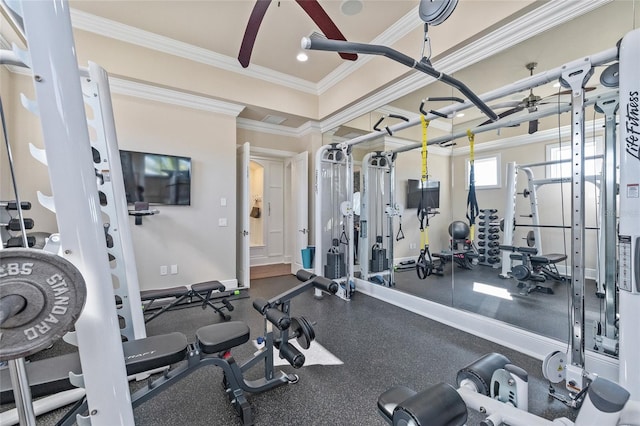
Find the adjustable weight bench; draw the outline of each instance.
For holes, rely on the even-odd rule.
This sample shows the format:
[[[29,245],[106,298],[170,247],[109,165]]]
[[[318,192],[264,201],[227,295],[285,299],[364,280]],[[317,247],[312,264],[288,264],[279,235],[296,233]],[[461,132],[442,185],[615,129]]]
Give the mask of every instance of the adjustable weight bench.
[[[522,293],[540,292],[548,294],[554,294],[553,289],[539,284],[528,285],[527,280],[536,283],[544,283],[548,278],[565,283],[566,278],[559,274],[556,264],[567,259],[567,255],[554,253],[543,255],[537,255],[537,249],[533,247],[519,247],[504,245],[500,245],[501,250],[511,251],[510,259],[523,261],[521,265],[517,265],[512,268],[511,275],[519,281],[518,287],[522,289]]]
[[[254,299],[253,306],[264,318],[264,346],[249,359],[239,365],[231,355],[232,349],[247,342],[250,336],[250,328],[243,322],[235,321],[213,324],[197,329],[195,343],[188,343],[185,335],[178,332],[144,338],[123,343],[126,371],[129,376],[171,365],[186,360],[174,368],[165,370],[162,375],[131,395],[132,407],[136,407],[202,367],[212,365],[222,368],[224,373],[223,383],[225,391],[241,420],[243,426],[253,425],[252,409],[244,393],[260,393],[285,384],[299,382],[299,376],[274,370],[274,348],[278,349],[280,357],[285,359],[295,368],[303,367],[305,356],[289,342],[289,338],[296,338],[303,348],[307,348],[316,335],[310,324],[304,317],[289,317],[291,299],[312,287],[335,295],[339,284],[300,269],[296,275],[299,280],[304,282],[268,300]],[[58,422],[57,426],[72,426],[76,421],[78,415],[84,415],[88,410],[88,404],[86,398],[73,405],[71,410]],[[244,373],[260,364],[264,365],[263,376],[253,380],[245,379]],[[279,336],[273,335],[276,328],[280,331]]]
[[[193,284],[190,288],[183,286],[162,289],[144,290],[140,292],[141,300],[148,303],[143,303],[143,312],[145,315],[145,323],[149,322],[166,311],[192,303],[194,299],[202,302],[202,310],[209,306],[226,321],[230,320],[230,316],[222,311],[225,309],[230,312],[234,309],[233,305],[225,298],[233,293],[227,293],[224,285],[218,281],[210,281],[201,283]],[[161,306],[153,305],[157,300],[175,298],[171,302]],[[220,297],[212,298],[214,291],[220,294],[223,298],[216,302]]]

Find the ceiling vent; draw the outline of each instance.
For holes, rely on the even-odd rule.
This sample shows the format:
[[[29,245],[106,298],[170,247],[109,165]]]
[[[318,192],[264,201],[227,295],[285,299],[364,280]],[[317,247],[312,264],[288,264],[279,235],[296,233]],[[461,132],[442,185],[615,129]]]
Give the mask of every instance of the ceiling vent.
[[[267,123],[277,125],[279,125],[286,121],[286,118],[274,115],[267,115],[260,121]]]

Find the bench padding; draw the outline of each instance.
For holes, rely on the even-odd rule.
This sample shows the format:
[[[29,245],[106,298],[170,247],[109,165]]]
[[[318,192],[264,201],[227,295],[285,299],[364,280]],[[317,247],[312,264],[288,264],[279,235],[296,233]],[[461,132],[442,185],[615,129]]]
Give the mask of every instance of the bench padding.
[[[218,281],[210,281],[208,282],[198,283],[191,286],[192,291],[200,293],[211,291],[215,290],[221,292],[225,291],[225,286]]]
[[[172,364],[180,361],[185,358],[188,344],[186,336],[178,332],[172,333],[140,339],[123,343],[123,347],[127,372],[128,376]]]
[[[249,341],[250,329],[244,322],[236,321],[231,322],[214,324],[208,326],[202,327],[196,331],[196,339],[201,349],[204,353],[211,354],[225,351]]]
[[[178,287],[166,288],[162,289],[144,290],[140,292],[141,298],[142,301],[151,300],[162,298],[175,297],[179,297],[183,295],[188,292],[187,286],[180,286]]]
[[[405,386],[395,386],[380,395],[377,402],[379,411],[386,419],[390,423],[392,423],[393,413],[396,407],[401,403],[416,394],[417,392]]]

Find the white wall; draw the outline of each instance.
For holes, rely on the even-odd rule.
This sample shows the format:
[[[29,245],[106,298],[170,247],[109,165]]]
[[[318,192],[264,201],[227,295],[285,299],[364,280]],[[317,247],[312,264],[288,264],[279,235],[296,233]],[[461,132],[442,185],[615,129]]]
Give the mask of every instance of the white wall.
[[[235,179],[228,180],[228,176],[236,176],[236,150],[235,117],[175,106],[125,96],[115,95],[112,99],[120,149],[124,149],[187,156],[192,158],[192,183],[191,206],[158,206],[161,215],[143,217],[143,226],[134,226],[134,217],[130,219],[140,285],[142,289],[158,288],[195,283],[208,280],[235,280],[235,246],[236,242],[235,225],[236,186]],[[35,231],[57,232],[55,215],[37,204],[36,190],[51,195],[47,168],[30,156],[27,142],[43,147],[39,119],[17,105],[18,93],[24,91],[31,97],[33,92],[30,78],[12,73],[9,77],[9,95],[2,100],[8,103],[7,116],[22,199],[32,201],[33,208],[27,216],[35,219]],[[178,275],[160,276],[160,265],[178,265]],[[3,183],[1,199],[13,198]],[[227,218],[227,227],[218,227],[218,218]],[[6,156],[2,156],[3,182],[6,168]],[[7,78],[2,71],[3,95]],[[221,198],[226,198],[226,206],[221,206]],[[73,167],[74,158],[69,158],[69,166]]]

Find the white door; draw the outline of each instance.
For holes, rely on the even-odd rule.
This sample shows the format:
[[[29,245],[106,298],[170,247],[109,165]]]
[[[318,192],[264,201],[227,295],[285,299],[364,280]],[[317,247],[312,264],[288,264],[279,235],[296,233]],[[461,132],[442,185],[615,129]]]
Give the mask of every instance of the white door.
[[[248,288],[250,285],[250,251],[249,222],[249,176],[250,146],[249,142],[246,142],[238,148],[237,157],[237,182],[238,186],[237,207],[236,211],[237,219],[237,230],[238,240],[236,245],[237,249],[236,272],[239,286]]]
[[[266,220],[266,253],[270,263],[282,263],[284,259],[284,163],[281,161],[266,161],[265,166],[267,169],[265,182]]]
[[[292,255],[291,271],[294,275],[298,270],[303,268],[301,250],[307,247],[309,231],[308,226],[308,152],[304,152],[297,155],[293,158],[291,170],[291,199],[293,203],[293,230],[296,236],[295,239],[294,251]]]

